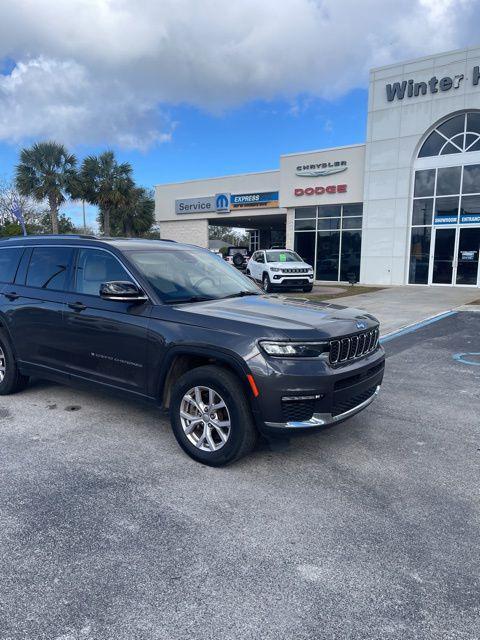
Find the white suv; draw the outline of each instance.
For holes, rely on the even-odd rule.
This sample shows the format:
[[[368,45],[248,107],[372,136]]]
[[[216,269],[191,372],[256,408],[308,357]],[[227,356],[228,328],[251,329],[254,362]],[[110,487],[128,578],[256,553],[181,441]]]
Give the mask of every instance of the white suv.
[[[304,262],[300,256],[292,250],[284,249],[257,250],[252,256],[247,264],[246,273],[255,280],[262,283],[263,288],[266,293],[271,292],[274,287],[291,288],[302,288],[304,292],[311,292],[313,285],[314,275],[312,266]]]

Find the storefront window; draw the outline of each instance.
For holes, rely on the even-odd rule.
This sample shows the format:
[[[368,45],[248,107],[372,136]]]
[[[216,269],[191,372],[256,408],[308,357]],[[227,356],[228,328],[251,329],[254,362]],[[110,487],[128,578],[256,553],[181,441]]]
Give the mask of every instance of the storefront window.
[[[302,232],[295,234],[295,250],[302,258],[306,263],[315,266],[315,240],[316,232]]]
[[[415,172],[415,178],[414,197],[421,197],[432,196],[434,195],[435,179],[435,169],[431,169],[427,170],[423,170]]]
[[[451,167],[438,169],[436,194],[440,196],[443,195],[451,195],[460,193],[461,168],[459,165],[458,167]]]
[[[414,200],[413,206],[412,225],[416,226],[419,225],[432,225],[433,198],[427,198],[425,199],[420,199]]]
[[[480,193],[480,167],[479,163],[474,165],[468,165],[464,167],[463,184],[462,192],[465,194],[476,193]]]
[[[430,251],[431,231],[431,227],[412,228],[409,278],[410,284],[428,284],[428,278]]]
[[[323,205],[316,208],[312,207],[299,208],[295,209],[295,250],[306,262],[315,266],[316,270],[316,279],[331,281],[347,281],[353,279],[359,281],[361,248],[363,203],[351,203],[343,205]],[[312,209],[316,211],[316,218],[312,219]],[[316,227],[318,234],[310,233]]]
[[[458,218],[459,196],[453,197],[437,197],[435,201],[435,224],[455,224]]]
[[[314,219],[303,219],[295,220],[295,229],[296,231],[305,230],[315,230],[316,221],[315,217]]]
[[[355,231],[345,231],[342,233],[341,254],[341,264],[340,281],[358,281],[360,277],[361,240],[361,230]]]
[[[318,232],[317,247],[316,276],[317,280],[338,281],[339,260],[340,248],[340,231],[322,231]]]

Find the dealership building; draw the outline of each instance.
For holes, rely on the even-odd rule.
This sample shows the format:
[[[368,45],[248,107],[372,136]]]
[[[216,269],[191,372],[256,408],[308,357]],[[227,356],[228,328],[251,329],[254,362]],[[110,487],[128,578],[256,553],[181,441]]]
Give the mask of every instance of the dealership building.
[[[398,284],[480,286],[479,254],[480,246],[480,48],[471,48],[371,70],[368,97],[367,141],[363,144],[282,155],[276,170],[156,186],[156,215],[162,237],[209,247],[209,225],[248,228],[251,251],[277,245],[293,248],[314,267],[317,281],[348,281],[354,279],[366,284]]]

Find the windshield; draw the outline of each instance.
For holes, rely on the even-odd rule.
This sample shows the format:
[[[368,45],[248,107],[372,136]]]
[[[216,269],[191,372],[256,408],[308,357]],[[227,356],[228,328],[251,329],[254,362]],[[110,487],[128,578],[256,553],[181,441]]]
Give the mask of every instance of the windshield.
[[[266,253],[267,261],[268,263],[279,262],[303,262],[299,255],[293,251],[279,250],[267,250]]]
[[[218,257],[207,251],[197,250],[154,249],[131,251],[127,252],[128,256],[148,281],[163,302],[168,303],[227,298],[239,295],[252,295],[261,293],[258,287],[250,280],[236,269]]]

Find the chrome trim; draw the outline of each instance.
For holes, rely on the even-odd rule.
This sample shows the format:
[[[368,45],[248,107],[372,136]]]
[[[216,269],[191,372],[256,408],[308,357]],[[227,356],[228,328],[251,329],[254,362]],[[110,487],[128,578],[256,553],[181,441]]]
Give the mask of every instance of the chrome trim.
[[[354,415],[362,410],[372,403],[374,399],[378,396],[381,387],[379,384],[372,395],[372,396],[355,407],[341,414],[334,416],[332,414],[324,413],[317,413],[312,416],[312,418],[306,421],[296,422],[294,421],[285,423],[265,422],[266,426],[269,427],[291,429],[316,427],[329,425],[348,418]]]
[[[377,327],[354,335],[341,338],[334,338],[329,341],[330,350],[329,357],[329,364],[334,366],[353,361],[372,353],[377,349],[379,342],[379,327]],[[338,352],[335,358],[331,358],[331,354],[336,351]]]
[[[144,287],[138,282],[129,269],[119,257],[108,248],[92,245],[71,244],[60,242],[56,244],[51,244],[43,243],[39,244],[27,243],[19,245],[14,245],[7,247],[0,247],[0,249],[11,248],[21,248],[26,249],[30,248],[57,247],[79,249],[88,249],[107,252],[107,253],[117,260],[117,261],[129,275],[137,286],[145,295],[147,300],[151,300],[149,295],[144,291]],[[71,293],[81,295],[86,295],[97,299],[101,297],[94,294],[86,294],[74,291],[65,291],[63,290],[59,293]],[[42,289],[38,287],[31,287],[31,285],[19,285],[20,286],[25,286],[34,289]],[[27,274],[30,264],[30,262],[27,267]],[[74,267],[76,270],[76,259]]]
[[[324,394],[315,394],[317,395],[296,396],[286,396],[282,397],[282,401],[288,402],[289,401],[294,401],[313,400],[317,400],[322,398]]]

